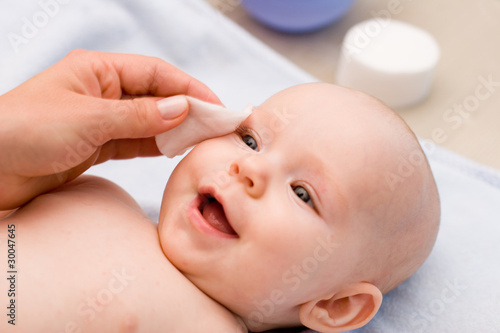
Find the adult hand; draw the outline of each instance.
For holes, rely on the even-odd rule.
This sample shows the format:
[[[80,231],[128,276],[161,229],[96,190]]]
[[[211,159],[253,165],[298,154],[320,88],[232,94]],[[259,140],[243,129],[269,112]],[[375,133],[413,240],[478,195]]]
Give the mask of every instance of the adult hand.
[[[63,60],[0,97],[0,210],[14,209],[37,196],[75,178],[93,165],[108,160],[160,155],[153,137],[174,127],[183,121],[188,111],[188,103],[178,103],[179,99],[162,98],[183,93],[212,103],[220,103],[219,99],[203,84],[171,65],[159,59],[136,55],[115,54],[78,50],[70,53]]]

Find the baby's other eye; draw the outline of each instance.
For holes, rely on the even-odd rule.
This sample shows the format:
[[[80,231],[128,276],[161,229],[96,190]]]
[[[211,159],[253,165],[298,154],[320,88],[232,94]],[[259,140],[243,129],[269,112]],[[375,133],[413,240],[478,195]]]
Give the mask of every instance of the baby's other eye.
[[[304,202],[312,207],[314,207],[314,205],[308,192],[303,186],[294,186],[293,189],[294,193]]]

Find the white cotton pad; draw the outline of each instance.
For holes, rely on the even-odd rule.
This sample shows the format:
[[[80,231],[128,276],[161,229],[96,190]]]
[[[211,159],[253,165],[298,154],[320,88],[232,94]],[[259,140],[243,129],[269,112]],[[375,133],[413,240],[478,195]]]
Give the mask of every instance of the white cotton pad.
[[[403,108],[423,100],[429,93],[435,69],[440,53],[439,46],[433,37],[421,29],[406,23],[391,19],[375,18],[360,23],[352,27],[345,35],[342,46],[342,52],[337,71],[336,82],[340,85],[356,89],[365,92],[378,98],[393,108]]]
[[[251,113],[252,106],[248,105],[242,112],[233,111],[219,105],[208,103],[186,95],[189,106],[189,111],[187,117],[181,124],[165,133],[160,134],[155,137],[157,145],[161,153],[170,158],[177,155],[181,155],[191,147],[204,140],[228,134],[234,131]]]

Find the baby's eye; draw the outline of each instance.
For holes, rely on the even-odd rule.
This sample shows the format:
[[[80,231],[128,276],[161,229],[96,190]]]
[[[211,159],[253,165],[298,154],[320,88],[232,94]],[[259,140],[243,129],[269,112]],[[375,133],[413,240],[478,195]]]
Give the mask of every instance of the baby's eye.
[[[241,139],[245,144],[253,150],[258,151],[259,149],[257,142],[254,137],[250,134],[252,132],[246,126],[240,125],[235,131],[235,132]]]
[[[306,189],[302,186],[294,186],[293,189],[294,193],[302,200],[307,204],[311,206],[312,207],[314,207],[313,203],[309,194]]]
[[[257,151],[258,150],[258,146],[256,141],[251,135],[245,134],[247,135],[243,135],[242,138],[243,142],[253,150]]]

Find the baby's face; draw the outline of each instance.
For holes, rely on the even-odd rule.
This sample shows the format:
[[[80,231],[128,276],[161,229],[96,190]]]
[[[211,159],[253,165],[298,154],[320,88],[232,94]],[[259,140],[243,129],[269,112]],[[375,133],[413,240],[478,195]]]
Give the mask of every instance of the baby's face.
[[[385,158],[384,146],[373,126],[377,122],[351,92],[324,85],[306,85],[288,89],[272,97],[253,112],[235,133],[205,141],[196,146],[180,163],[169,179],[165,192],[160,218],[159,231],[162,248],[169,260],[189,279],[204,292],[237,314],[251,321],[252,325],[275,318],[296,319],[299,305],[347,282],[362,259],[369,233],[363,223],[370,215],[364,203],[373,204],[371,190],[381,185],[377,182],[384,164],[377,162]]]

